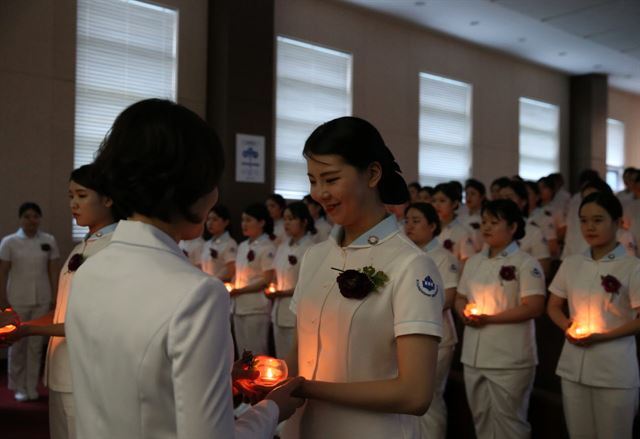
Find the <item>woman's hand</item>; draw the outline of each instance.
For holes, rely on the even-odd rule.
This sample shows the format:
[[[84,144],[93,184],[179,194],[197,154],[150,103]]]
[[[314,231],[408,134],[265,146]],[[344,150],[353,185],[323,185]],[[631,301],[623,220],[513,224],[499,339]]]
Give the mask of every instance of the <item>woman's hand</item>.
[[[464,316],[463,323],[468,326],[480,328],[490,323],[490,315],[484,314],[480,314],[478,315],[474,315]]]
[[[304,399],[294,396],[294,393],[303,385],[305,381],[303,377],[296,377],[286,381],[281,385],[274,389],[266,395],[265,399],[271,400],[275,402],[279,408],[279,423],[289,418],[294,413],[296,409],[303,405]]]
[[[567,340],[572,344],[581,347],[588,347],[605,340],[605,335],[602,333],[592,333],[586,336],[577,338],[572,335],[568,329],[566,330],[565,335]]]

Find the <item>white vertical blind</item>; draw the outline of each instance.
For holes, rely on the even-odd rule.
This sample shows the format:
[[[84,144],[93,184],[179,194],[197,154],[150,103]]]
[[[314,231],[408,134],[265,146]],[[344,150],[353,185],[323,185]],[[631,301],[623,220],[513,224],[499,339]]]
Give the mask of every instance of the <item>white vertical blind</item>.
[[[526,98],[519,98],[519,174],[523,179],[536,180],[551,173],[559,172],[559,106]]]
[[[622,190],[624,187],[622,176],[624,171],[625,157],[625,135],[624,131],[625,127],[621,121],[608,118],[607,123],[606,163],[607,167],[607,183],[611,186],[613,190]]]
[[[472,85],[427,73],[420,73],[419,156],[419,178],[422,185],[433,185],[443,182],[453,180],[463,181],[469,177],[471,169],[471,111]]]
[[[338,117],[352,115],[352,55],[284,37],[278,36],[277,41],[276,126],[276,140],[275,191],[288,199],[300,199],[309,192],[309,186],[305,162],[302,152],[305,141],[315,128],[325,122]]]
[[[124,108],[137,101],[148,98],[159,98],[176,99],[177,66],[177,33],[178,11],[137,0],[77,0],[77,40],[74,168],[92,162],[100,143],[116,117]],[[73,237],[78,240],[85,234],[84,228],[73,225]]]

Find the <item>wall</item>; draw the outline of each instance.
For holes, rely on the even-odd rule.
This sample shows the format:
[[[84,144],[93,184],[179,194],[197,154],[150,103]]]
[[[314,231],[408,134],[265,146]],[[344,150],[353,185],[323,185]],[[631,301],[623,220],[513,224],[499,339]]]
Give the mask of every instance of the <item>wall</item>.
[[[473,175],[488,183],[498,175],[512,175],[518,173],[518,98],[523,96],[559,105],[561,110],[561,166],[566,175],[568,164],[569,78],[564,74],[521,61],[513,57],[423,29],[412,24],[336,1],[306,0],[276,0],[275,27],[276,33],[352,53],[354,66],[353,114],[374,122],[392,149],[408,181],[417,179],[419,72],[424,71],[473,84]]]
[[[640,95],[634,94],[611,88],[609,88],[608,108],[609,117],[620,121],[625,124],[625,157],[626,165],[640,168]]]
[[[9,0],[0,2],[0,109],[0,237],[17,230],[17,209],[20,203],[27,200],[38,201],[44,212],[42,229],[54,234],[59,241],[62,254],[66,255],[72,249],[71,222],[67,200],[67,179],[73,166],[75,79],[76,0],[45,0],[29,1]],[[178,100],[204,116],[206,107],[207,1],[157,0],[154,2],[171,7],[180,7],[179,24],[179,50]]]

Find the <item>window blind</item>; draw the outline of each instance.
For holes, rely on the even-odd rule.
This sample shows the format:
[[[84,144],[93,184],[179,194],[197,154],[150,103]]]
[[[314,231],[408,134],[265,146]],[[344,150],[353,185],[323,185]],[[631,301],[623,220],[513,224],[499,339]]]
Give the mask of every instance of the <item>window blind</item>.
[[[434,186],[439,183],[452,180],[463,181],[469,177],[471,169],[471,109],[472,85],[427,73],[420,73],[419,120],[419,178],[422,185]]]
[[[143,99],[155,97],[176,100],[177,64],[177,33],[178,11],[153,4],[134,0],[77,0],[77,38],[74,167],[78,167],[92,162],[100,144],[117,115],[130,104]],[[73,239],[81,239],[87,230],[73,224]]]
[[[623,176],[625,160],[625,135],[624,131],[625,127],[623,123],[617,120],[608,118],[607,123],[606,163],[607,167],[607,182],[615,192],[624,189]]]
[[[535,180],[559,170],[559,106],[526,98],[519,98],[519,175],[523,178],[529,180]]]
[[[352,109],[352,56],[349,54],[280,36],[277,36],[276,128],[275,192],[289,199],[300,199],[310,192],[305,160],[302,155],[303,146],[308,137],[317,126],[334,118],[351,115]]]

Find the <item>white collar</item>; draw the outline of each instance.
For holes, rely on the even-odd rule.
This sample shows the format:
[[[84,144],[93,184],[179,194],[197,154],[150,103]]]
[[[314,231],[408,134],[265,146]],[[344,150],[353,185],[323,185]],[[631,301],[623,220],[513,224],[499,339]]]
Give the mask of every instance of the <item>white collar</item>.
[[[593,260],[591,253],[591,248],[587,248],[583,254],[586,259],[597,262],[610,262],[621,258],[626,256],[627,254],[624,246],[619,243],[617,243],[616,247],[609,253],[598,260]]]
[[[394,215],[389,215],[367,231],[362,234],[351,243],[347,248],[364,248],[373,246],[381,243],[398,233],[399,231],[396,219]],[[344,233],[343,227],[337,226],[331,230],[330,239],[339,247]]]
[[[432,251],[441,246],[437,237],[433,237],[433,238],[427,245],[423,247],[423,251],[425,252],[429,252]]]
[[[103,227],[94,233],[92,234],[87,233],[84,238],[85,241],[92,239],[97,239],[102,237],[107,234],[112,233],[116,228],[118,224],[117,222],[116,222]]]
[[[512,241],[509,245],[493,258],[491,259],[501,259],[510,256],[514,253],[520,249],[516,241]],[[480,252],[487,258],[489,258],[490,246],[485,246]]]
[[[125,220],[121,220],[117,225],[112,237],[111,242],[119,242],[136,246],[152,248],[173,253],[185,259],[186,257],[176,242],[167,233],[152,225],[138,221]]]

